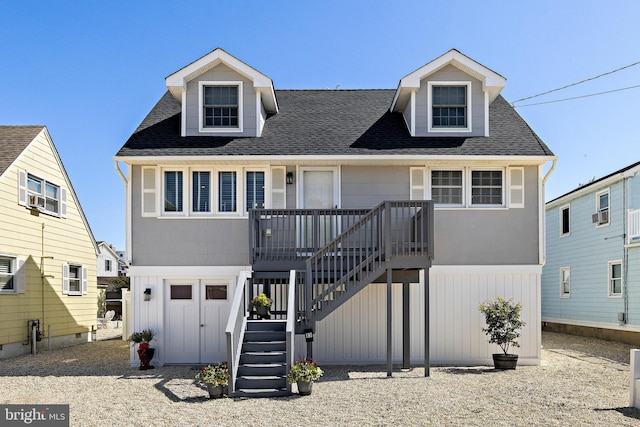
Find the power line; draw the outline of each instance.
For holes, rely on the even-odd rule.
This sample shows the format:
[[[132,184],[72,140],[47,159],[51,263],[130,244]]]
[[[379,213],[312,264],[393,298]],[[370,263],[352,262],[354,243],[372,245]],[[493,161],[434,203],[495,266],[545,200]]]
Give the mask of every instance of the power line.
[[[535,103],[514,106],[514,108],[517,108],[531,106],[546,104],[554,103],[582,98],[590,97],[600,95],[616,92],[632,89],[640,87],[640,85],[633,86],[602,92],[597,93],[574,97],[561,99]],[[524,98],[529,100],[531,98]]]
[[[578,82],[567,85],[541,93],[527,97],[513,101],[511,106],[515,106],[514,104],[518,102],[530,99],[541,96],[568,88],[574,86],[590,81],[594,80],[601,77],[615,73],[634,66],[640,64],[640,61],[633,63],[628,65],[605,73],[589,78],[582,80]],[[527,105],[532,105],[531,103]]]

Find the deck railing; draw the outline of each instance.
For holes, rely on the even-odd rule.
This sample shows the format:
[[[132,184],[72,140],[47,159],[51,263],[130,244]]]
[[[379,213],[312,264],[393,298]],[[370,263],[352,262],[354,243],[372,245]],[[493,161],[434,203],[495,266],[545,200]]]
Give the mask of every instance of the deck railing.
[[[630,243],[636,242],[640,242],[640,208],[635,210],[628,210],[628,238],[627,242]]]

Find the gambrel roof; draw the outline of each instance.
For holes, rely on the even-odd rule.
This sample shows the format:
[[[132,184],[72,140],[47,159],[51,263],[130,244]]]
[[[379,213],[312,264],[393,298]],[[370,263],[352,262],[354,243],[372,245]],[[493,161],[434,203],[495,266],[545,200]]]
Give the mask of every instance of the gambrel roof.
[[[116,157],[165,156],[388,156],[400,155],[439,156],[553,156],[552,152],[508,103],[499,95],[491,104],[489,110],[491,135],[487,137],[410,137],[402,115],[389,110],[396,90],[275,90],[280,112],[268,117],[261,137],[181,136],[181,107],[174,97],[167,91],[119,151]]]

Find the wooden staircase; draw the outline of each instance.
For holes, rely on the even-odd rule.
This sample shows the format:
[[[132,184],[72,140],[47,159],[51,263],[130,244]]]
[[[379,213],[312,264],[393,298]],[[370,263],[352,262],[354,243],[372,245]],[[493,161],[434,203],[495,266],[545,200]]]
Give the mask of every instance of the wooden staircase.
[[[287,382],[287,374],[285,326],[286,321],[276,320],[248,320],[242,347],[236,382],[236,396],[257,397],[266,397],[285,396],[290,394],[290,387]]]

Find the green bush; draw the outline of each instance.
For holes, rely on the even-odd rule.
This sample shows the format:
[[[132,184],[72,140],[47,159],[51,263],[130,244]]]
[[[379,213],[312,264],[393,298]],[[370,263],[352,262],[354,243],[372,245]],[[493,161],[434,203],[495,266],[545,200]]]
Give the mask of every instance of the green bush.
[[[494,343],[499,345],[504,354],[508,354],[508,350],[510,346],[519,347],[519,343],[516,340],[521,334],[517,331],[526,325],[520,318],[522,307],[521,302],[513,303],[511,299],[507,301],[503,298],[499,296],[494,300],[480,304],[479,309],[485,316],[487,327],[482,329],[489,337],[489,343]]]

